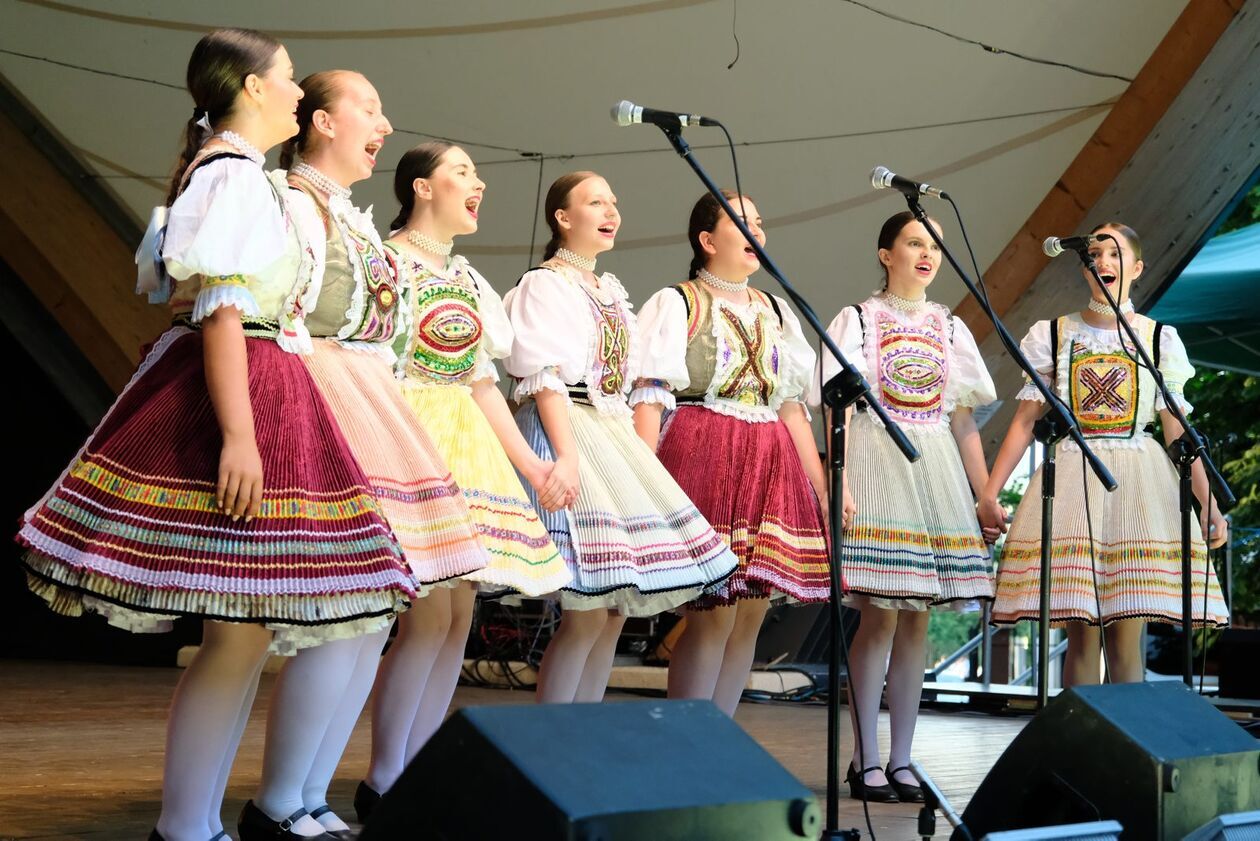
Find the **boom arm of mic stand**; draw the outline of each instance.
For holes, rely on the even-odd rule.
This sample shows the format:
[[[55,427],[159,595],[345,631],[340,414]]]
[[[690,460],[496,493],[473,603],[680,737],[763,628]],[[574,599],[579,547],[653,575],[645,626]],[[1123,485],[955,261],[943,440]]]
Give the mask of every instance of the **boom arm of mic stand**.
[[[1141,343],[1128,319],[1122,317],[1117,319],[1125,335],[1153,378],[1168,410],[1181,425],[1191,450],[1203,465],[1218,508],[1222,513],[1226,513],[1237,505],[1236,497],[1208,454],[1206,442],[1198,432],[1188,421],[1178,402],[1167,387],[1162,374],[1154,364],[1145,346]],[[1113,311],[1118,312],[1118,304],[1111,292],[1102,281],[1093,257],[1083,248],[1076,253],[1102,291]]]
[[[844,375],[842,388],[830,389],[830,395],[837,401],[834,405],[827,403],[833,410],[840,411],[865,396],[868,406],[879,418],[889,436],[908,461],[914,462],[921,456],[902,431],[889,417],[883,407],[874,397],[868,384],[845,357],[823,327],[816,314],[806,300],[798,294],[749,230],[744,220],[735,210],[693,155],[679,128],[659,126],[677,153],[686,161],[720,205],[755,252],[761,264],[779,284],[827,349],[841,366]],[[840,377],[833,378],[839,386]]]
[[[1004,347],[1017,364],[1026,374],[1045,400],[1049,408],[1045,417],[1052,432],[1052,441],[1068,436],[1074,440],[1085,455],[1092,470],[1107,491],[1113,491],[1119,486],[1106,466],[1086,443],[1074,416],[1058,396],[1047,387],[1020,349],[986,299],[943,241],[915,196],[905,195],[909,209],[928,232],[991,322]]]

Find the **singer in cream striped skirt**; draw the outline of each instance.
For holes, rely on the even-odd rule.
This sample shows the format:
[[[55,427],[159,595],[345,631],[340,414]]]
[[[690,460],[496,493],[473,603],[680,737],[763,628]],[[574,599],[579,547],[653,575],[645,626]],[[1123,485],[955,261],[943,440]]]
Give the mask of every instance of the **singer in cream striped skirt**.
[[[540,669],[538,699],[547,702],[602,700],[620,630],[626,615],[646,615],[678,606],[718,587],[739,565],[735,556],[635,432],[626,396],[636,374],[639,353],[636,324],[624,289],[612,274],[595,275],[595,256],[611,248],[621,219],[608,182],[592,172],[563,175],[548,190],[544,212],[552,234],[542,267],[528,272],[504,300],[514,333],[513,348],[505,367],[518,380],[515,399],[528,402],[517,415],[518,424],[541,456],[555,462],[547,485],[534,496],[539,509],[564,509],[543,519],[574,576],[559,595],[563,610],[560,628],[549,645]]]
[[[1166,442],[1181,436],[1181,427],[1156,389],[1153,374],[1137,363],[1135,351],[1118,333],[1118,318],[1127,318],[1181,410],[1192,411],[1182,395],[1185,382],[1195,373],[1175,329],[1134,313],[1128,289],[1142,275],[1141,242],[1131,227],[1109,222],[1093,230],[1108,237],[1088,248],[1102,279],[1119,305],[1120,313],[1113,311],[1096,279],[1083,270],[1093,296],[1086,309],[1053,320],[1036,322],[1020,345],[1035,369],[1072,410],[1086,439],[1118,481],[1117,491],[1106,493],[1084,463],[1079,448],[1070,441],[1058,446],[1055,507],[1052,525],[1050,610],[1052,620],[1066,624],[1068,646],[1062,672],[1064,686],[1099,683],[1102,668],[1100,626],[1105,626],[1108,679],[1115,682],[1140,681],[1146,677],[1141,631],[1147,619],[1181,622],[1183,581],[1176,472],[1159,443],[1150,436],[1158,412]],[[1043,471],[1036,471],[1009,529],[999,569],[993,621],[1007,624],[1038,617],[1041,546],[1040,494]],[[1206,530],[1213,548],[1226,540],[1228,526],[1212,498],[1201,463],[1193,465],[1195,493],[1203,507],[1202,519],[1192,523],[1192,622],[1216,627],[1230,620],[1202,535]],[[1033,421],[1043,412],[1043,397],[1028,383],[1017,395],[1020,403],[980,500],[980,517],[987,527],[1006,528],[996,495],[1031,442]]]

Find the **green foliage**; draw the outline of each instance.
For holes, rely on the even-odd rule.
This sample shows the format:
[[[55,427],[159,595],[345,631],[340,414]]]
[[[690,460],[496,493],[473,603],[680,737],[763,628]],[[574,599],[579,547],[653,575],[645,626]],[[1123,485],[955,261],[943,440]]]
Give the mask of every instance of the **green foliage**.
[[[1216,231],[1215,235],[1224,234],[1254,224],[1260,223],[1260,183],[1250,190]]]
[[[1239,504],[1231,513],[1231,537],[1234,556],[1234,611],[1237,618],[1260,618],[1260,378],[1237,372],[1202,372],[1185,385],[1186,398],[1196,408],[1189,420],[1209,439],[1214,460],[1239,500]],[[1260,196],[1255,207],[1260,213]]]
[[[928,663],[931,667],[959,648],[979,631],[980,612],[960,613],[947,610],[936,610],[930,615],[928,633]]]

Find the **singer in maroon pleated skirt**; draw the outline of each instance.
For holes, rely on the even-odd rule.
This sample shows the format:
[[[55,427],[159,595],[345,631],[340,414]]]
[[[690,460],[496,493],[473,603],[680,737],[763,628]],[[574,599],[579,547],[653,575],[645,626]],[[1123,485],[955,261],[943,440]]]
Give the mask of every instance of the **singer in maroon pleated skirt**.
[[[248,385],[264,479],[262,509],[252,521],[234,521],[216,508],[215,492],[222,441],[204,378],[202,334],[177,327],[163,336],[78,456],[40,503],[26,513],[18,539],[28,550],[24,559],[30,586],[58,612],[75,615],[91,609],[132,630],[163,630],[175,616],[261,623],[276,628],[279,648],[292,648],[362,632],[365,625],[385,621],[416,595],[412,578],[395,539],[341,433],[300,358],[265,338],[246,338]]]
[[[802,602],[826,601],[830,591],[827,547],[819,507],[787,427],[781,421],[751,422],[697,405],[684,403],[671,413],[662,428],[657,456],[719,535],[727,542],[741,563],[722,590],[691,605],[697,608],[731,604],[742,598],[762,598],[781,593]]]

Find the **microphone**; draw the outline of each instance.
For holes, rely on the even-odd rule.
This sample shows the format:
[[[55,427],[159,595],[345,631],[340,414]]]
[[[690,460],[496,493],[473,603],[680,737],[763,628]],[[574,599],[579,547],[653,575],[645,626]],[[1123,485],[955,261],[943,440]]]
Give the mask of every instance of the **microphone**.
[[[908,196],[928,196],[940,199],[948,199],[948,195],[943,191],[928,184],[915,182],[894,173],[885,166],[876,166],[871,173],[871,184],[874,189],[893,188]]]
[[[1092,235],[1086,235],[1062,238],[1052,237],[1046,238],[1043,243],[1043,252],[1050,257],[1055,257],[1067,250],[1082,251],[1087,249],[1090,245],[1112,237],[1104,235]]]
[[[719,125],[717,121],[700,115],[661,110],[638,106],[627,100],[622,100],[612,106],[611,113],[612,119],[620,126],[626,126],[637,123],[647,123],[654,124],[662,128],[670,129],[691,126],[708,126]]]

